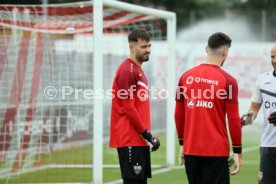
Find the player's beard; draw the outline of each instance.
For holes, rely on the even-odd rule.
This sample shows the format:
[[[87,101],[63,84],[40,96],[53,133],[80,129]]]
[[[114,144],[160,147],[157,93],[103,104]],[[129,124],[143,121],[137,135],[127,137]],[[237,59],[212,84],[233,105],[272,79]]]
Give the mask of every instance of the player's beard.
[[[149,59],[149,53],[146,53],[148,54],[138,56],[136,57],[138,61],[142,63],[143,62],[147,62]]]
[[[274,62],[272,62],[272,65],[274,69],[275,72],[276,70],[276,63]]]
[[[225,61],[224,59],[221,64],[221,68],[222,67]]]

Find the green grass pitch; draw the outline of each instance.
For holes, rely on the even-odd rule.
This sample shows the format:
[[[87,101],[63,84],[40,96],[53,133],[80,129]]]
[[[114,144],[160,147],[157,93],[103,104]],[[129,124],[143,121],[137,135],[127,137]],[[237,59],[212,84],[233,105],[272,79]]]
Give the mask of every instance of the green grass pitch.
[[[255,129],[252,130],[251,127],[244,127],[243,130],[243,151],[244,149],[243,158],[243,165],[240,172],[236,175],[230,177],[231,179],[231,184],[252,184],[257,183],[258,179],[259,155],[260,131]],[[153,174],[152,178],[148,180],[148,184],[166,184],[170,183],[177,184],[189,184],[186,177],[185,168],[178,166],[170,170],[163,172],[159,173],[159,171],[154,168],[153,172],[158,174]],[[161,148],[159,151],[152,153],[152,164],[156,164],[165,163],[165,149],[166,151],[165,145],[162,145],[162,142],[165,142],[164,137],[161,136]],[[106,182],[116,181],[120,178],[120,174],[119,169],[105,169],[104,180]],[[178,154],[180,146],[176,145],[176,154]],[[110,156],[117,153],[109,152]],[[177,163],[176,159],[175,163]],[[176,158],[177,159],[177,155]]]
[[[93,177],[91,169],[65,169],[61,168],[59,169],[47,169],[30,173],[18,175],[10,178],[1,179],[0,183],[14,183],[12,184],[21,183],[60,183],[87,182],[87,183],[91,182]],[[243,165],[239,174],[231,177],[231,184],[252,184],[257,183],[258,177],[259,155],[260,130],[256,131],[248,130],[246,126],[243,130]],[[42,161],[51,164],[58,163],[62,164],[67,163],[74,164],[87,164],[92,163],[92,151],[91,146],[82,148],[56,152],[49,155],[44,155],[41,158]],[[170,183],[177,184],[188,184],[185,172],[185,168],[177,166],[176,167],[168,169],[169,168],[153,169],[153,177],[147,181],[150,184],[166,184]],[[152,164],[160,165],[160,164],[165,166],[166,155],[165,154],[166,148],[164,135],[160,134],[159,137],[161,141],[161,148],[156,152],[152,153]],[[107,168],[103,170],[103,177],[104,183],[108,183],[120,180],[120,172],[119,168]],[[110,149],[106,143],[104,146],[104,164],[118,164],[117,153],[116,149]],[[179,148],[176,141],[176,155],[178,154]],[[176,157],[176,164],[177,162],[177,155]]]

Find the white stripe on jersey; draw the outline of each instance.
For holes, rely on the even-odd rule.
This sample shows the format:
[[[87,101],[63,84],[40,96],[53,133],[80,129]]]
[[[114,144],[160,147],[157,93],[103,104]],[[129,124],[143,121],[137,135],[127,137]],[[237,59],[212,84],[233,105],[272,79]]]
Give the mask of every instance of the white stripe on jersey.
[[[272,70],[271,72],[267,72],[260,75],[257,80],[255,88],[252,95],[252,101],[258,103],[262,103],[262,105],[264,116],[264,125],[261,142],[261,147],[276,147],[276,127],[274,127],[270,124],[269,123],[267,119],[270,114],[271,113],[275,111],[276,111],[276,77],[274,76]]]
[[[148,89],[147,85],[143,82],[142,81],[138,81],[137,84],[144,87],[144,88]]]

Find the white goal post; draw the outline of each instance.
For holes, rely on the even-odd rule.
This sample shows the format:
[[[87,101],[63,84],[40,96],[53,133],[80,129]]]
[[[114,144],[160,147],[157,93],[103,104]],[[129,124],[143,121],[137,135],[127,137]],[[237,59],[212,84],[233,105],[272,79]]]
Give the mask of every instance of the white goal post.
[[[94,3],[94,26],[95,24],[94,33],[94,47],[95,51],[94,60],[94,68],[95,75],[97,73],[94,78],[94,89],[102,89],[102,72],[96,72],[98,71],[102,71],[103,57],[101,52],[102,48],[97,46],[101,45],[102,40],[103,20],[103,6],[113,7],[118,9],[147,15],[154,16],[167,20],[167,38],[168,46],[167,50],[168,56],[167,63],[167,89],[169,94],[169,98],[167,101],[167,107],[174,107],[174,100],[175,86],[175,68],[176,64],[175,63],[176,57],[175,53],[176,29],[176,14],[171,12],[153,9],[125,3],[116,1],[108,0],[99,1],[95,0]],[[173,166],[175,161],[175,135],[174,118],[173,120],[174,108],[167,108],[167,125],[166,130],[167,138],[166,142],[167,148],[167,166]],[[103,122],[103,105],[101,100],[95,100],[93,104],[101,107],[94,109],[94,142],[102,142],[103,136],[102,132],[103,128],[101,122]],[[93,180],[95,184],[102,183],[102,171],[102,160],[103,150],[102,144],[94,144],[94,150],[93,157],[96,162],[94,162],[93,175]]]
[[[138,27],[143,27],[151,34],[152,48],[149,62],[143,66],[150,86],[162,94],[156,98],[151,98],[151,131],[159,136],[161,143],[160,149],[152,155],[152,167],[170,167],[175,165],[175,149],[174,100],[176,84],[176,58],[175,54],[176,20],[176,13],[134,5],[113,0],[96,0],[82,2],[59,4],[25,5],[0,4],[0,170],[0,183],[73,183],[86,182],[98,184],[113,180],[102,176],[111,171],[105,168],[113,167],[118,168],[117,150],[108,148],[111,103],[111,99],[108,92],[112,86],[112,80],[119,65],[129,54],[127,36],[130,31]]]

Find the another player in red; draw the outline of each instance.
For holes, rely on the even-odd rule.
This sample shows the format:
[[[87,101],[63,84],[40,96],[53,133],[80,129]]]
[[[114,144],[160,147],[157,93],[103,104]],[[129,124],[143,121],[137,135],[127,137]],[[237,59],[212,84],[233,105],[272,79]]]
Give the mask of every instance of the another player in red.
[[[144,29],[135,29],[128,36],[130,55],[118,68],[113,82],[113,94],[111,114],[110,141],[110,147],[117,148],[118,152],[122,178],[124,184],[147,184],[147,178],[151,178],[151,171],[150,150],[149,143],[151,146],[151,150],[154,151],[158,149],[160,145],[158,138],[153,136],[150,132],[150,106],[148,86],[148,81],[141,67],[143,63],[148,61],[151,49],[150,36]]]
[[[180,157],[185,158],[180,160],[180,165],[185,162],[186,172],[190,184],[230,184],[228,160],[230,150],[227,130],[226,117],[227,115],[230,135],[231,136],[234,159],[236,166],[231,172],[232,175],[238,173],[241,165],[241,155],[242,151],[241,136],[241,123],[238,106],[238,86],[235,79],[221,68],[228,55],[228,50],[231,45],[231,39],[224,33],[219,32],[211,35],[208,40],[208,44],[206,48],[207,56],[205,63],[195,67],[185,72],[180,78],[176,95],[175,120],[179,142],[181,146],[181,152]]]

